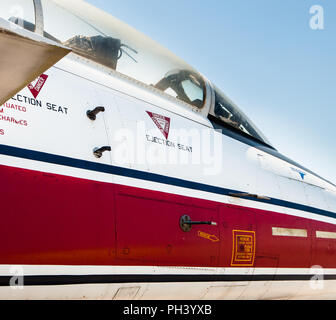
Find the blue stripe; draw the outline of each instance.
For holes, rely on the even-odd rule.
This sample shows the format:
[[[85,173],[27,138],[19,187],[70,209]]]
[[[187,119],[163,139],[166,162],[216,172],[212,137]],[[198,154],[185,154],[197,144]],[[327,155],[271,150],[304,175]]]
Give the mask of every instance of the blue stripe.
[[[56,155],[19,148],[4,145],[0,145],[0,154],[15,157],[48,163],[65,166],[87,170],[91,171],[104,173],[154,182],[169,185],[216,194],[228,196],[233,193],[243,193],[242,191],[223,188],[199,183],[161,175],[125,168],[124,168],[82,160]],[[248,200],[275,205],[279,206],[308,212],[332,218],[336,218],[336,213],[300,204],[273,198],[267,199],[253,199],[246,197],[241,197]]]

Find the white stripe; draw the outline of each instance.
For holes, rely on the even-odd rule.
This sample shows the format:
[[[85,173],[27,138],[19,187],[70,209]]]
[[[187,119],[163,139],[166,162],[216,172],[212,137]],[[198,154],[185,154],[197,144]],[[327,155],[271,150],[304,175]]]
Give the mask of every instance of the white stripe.
[[[277,228],[273,227],[272,230],[273,237],[274,236],[278,236],[297,237],[304,237],[304,238],[308,237],[307,230],[301,229],[297,229],[281,228]]]
[[[256,275],[267,275],[271,274],[282,275],[318,275],[322,274],[327,275],[336,275],[336,269],[325,269],[320,266],[313,266],[310,268],[255,268],[254,273]]]
[[[56,275],[253,275],[270,275],[274,274],[283,275],[303,275],[320,273],[327,274],[336,274],[336,269],[325,269],[315,266],[311,268],[213,268],[191,267],[168,267],[146,266],[74,266],[52,265],[0,265],[0,276],[5,276],[20,275],[19,272],[21,268],[23,276],[41,275],[39,276]]]
[[[334,232],[328,232],[320,231],[316,231],[316,236],[317,238],[328,239],[336,239],[336,233]]]
[[[26,159],[8,156],[0,155],[0,164],[6,166],[41,172],[60,175],[77,178],[108,183],[112,183],[112,178],[111,174],[100,172],[93,171],[65,166],[49,163]]]

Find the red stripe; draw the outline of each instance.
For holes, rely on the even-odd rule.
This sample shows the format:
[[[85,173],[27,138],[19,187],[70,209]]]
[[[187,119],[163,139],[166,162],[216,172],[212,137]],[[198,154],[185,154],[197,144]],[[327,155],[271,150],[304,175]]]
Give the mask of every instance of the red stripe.
[[[222,204],[210,201],[124,186],[9,167],[0,166],[0,176],[1,208],[2,218],[0,226],[0,264],[97,265],[139,265],[217,267],[246,266],[292,268],[309,268],[314,265],[319,265],[325,268],[336,268],[336,240],[316,239],[315,230],[336,232],[336,227],[329,224],[273,212]],[[286,237],[276,237],[272,235],[272,227],[303,229],[308,230],[308,238]],[[190,232],[184,232],[180,229],[179,220],[182,215],[189,215],[193,221],[215,221],[219,226],[194,226]],[[254,246],[249,254],[249,240]],[[246,261],[238,261],[242,256]]]

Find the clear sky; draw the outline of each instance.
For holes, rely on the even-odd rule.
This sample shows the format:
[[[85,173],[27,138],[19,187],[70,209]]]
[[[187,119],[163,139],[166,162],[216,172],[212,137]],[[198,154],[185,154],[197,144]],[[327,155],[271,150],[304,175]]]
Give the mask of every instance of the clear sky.
[[[102,9],[139,30],[169,49],[197,69],[218,86],[245,112],[280,152],[336,184],[336,124],[336,0],[172,0],[168,1],[150,0],[88,0],[88,2]],[[309,14],[312,5],[321,5],[324,10],[324,30],[314,30],[310,28],[310,21],[314,14]]]

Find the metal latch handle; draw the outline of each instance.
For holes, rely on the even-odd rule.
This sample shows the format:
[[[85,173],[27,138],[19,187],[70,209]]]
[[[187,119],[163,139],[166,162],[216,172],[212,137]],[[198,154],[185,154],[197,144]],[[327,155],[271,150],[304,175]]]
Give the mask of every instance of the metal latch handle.
[[[96,119],[97,114],[99,114],[101,112],[105,112],[105,108],[103,107],[97,107],[93,110],[88,110],[86,114],[87,114],[88,118],[93,121],[97,120]]]
[[[111,150],[112,150],[110,146],[106,146],[99,148],[95,148],[93,152],[95,157],[97,158],[101,158],[103,155],[103,153],[109,151],[107,152],[111,152]]]
[[[192,221],[190,217],[187,215],[183,215],[180,219],[180,225],[181,229],[185,232],[188,232],[192,230],[192,226],[195,225],[208,225],[215,226],[219,225],[215,222],[209,221]]]

